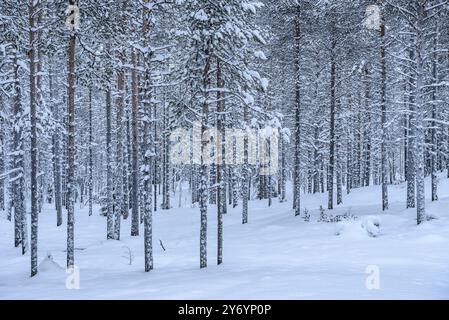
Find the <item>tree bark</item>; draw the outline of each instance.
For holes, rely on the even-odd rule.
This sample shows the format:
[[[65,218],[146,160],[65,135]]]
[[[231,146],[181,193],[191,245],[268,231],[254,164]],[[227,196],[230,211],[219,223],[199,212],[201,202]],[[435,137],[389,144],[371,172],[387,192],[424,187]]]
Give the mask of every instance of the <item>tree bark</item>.
[[[301,167],[300,158],[301,132],[300,128],[301,124],[300,119],[301,115],[300,76],[300,45],[301,37],[300,14],[300,10],[298,6],[295,18],[294,25],[294,63],[295,67],[294,69],[295,73],[294,77],[295,81],[295,139],[294,172],[294,203],[293,207],[295,212],[295,216],[300,216],[300,203],[301,183],[300,179]]]
[[[333,209],[333,198],[335,161],[335,124],[336,102],[336,62],[335,58],[336,40],[334,35],[332,40],[331,55],[331,69],[330,82],[331,90],[330,113],[330,145],[329,156],[328,189],[328,208],[329,210]]]
[[[37,127],[36,94],[36,80],[35,57],[35,11],[35,4],[34,0],[29,0],[29,6],[28,4],[29,12],[28,18],[29,26],[29,49],[28,53],[30,70],[29,74],[30,86],[30,97],[31,131],[31,277],[35,276],[38,272],[37,265],[37,258],[38,222],[38,189],[37,180],[38,160],[37,155],[38,151],[37,142]]]
[[[381,41],[381,129],[382,133],[381,144],[381,169],[382,191],[382,211],[388,210],[389,206],[388,199],[388,189],[387,185],[388,183],[387,179],[388,175],[387,154],[387,144],[386,123],[387,119],[386,108],[386,78],[387,74],[386,65],[386,53],[385,26],[383,22],[380,27]]]
[[[139,117],[138,104],[138,90],[137,67],[137,60],[136,49],[132,48],[131,53],[132,66],[133,66],[131,75],[132,79],[132,149],[132,186],[131,191],[132,211],[131,236],[139,236],[139,174],[138,170],[139,140],[138,125],[140,121]]]
[[[114,228],[114,209],[116,209],[114,205],[113,194],[113,178],[111,152],[112,154],[112,145],[111,140],[112,132],[112,128],[111,120],[112,122],[111,99],[111,89],[107,87],[106,96],[106,151],[107,173],[107,231],[107,239],[115,239]]]
[[[67,93],[67,129],[68,134],[67,141],[67,200],[66,198],[67,206],[67,269],[73,269],[74,265],[74,227],[75,219],[74,215],[75,181],[75,102],[74,74],[75,62],[75,51],[76,39],[74,31],[71,31],[68,48]],[[71,5],[75,4],[75,0],[68,0]]]
[[[208,131],[208,119],[209,111],[208,100],[209,96],[208,91],[210,84],[209,74],[210,70],[210,42],[208,42],[204,53],[206,61],[204,66],[203,75],[202,74],[203,79],[202,83],[203,87],[204,101],[202,106],[201,127],[201,144],[200,167],[200,185],[199,189],[200,211],[200,219],[201,223],[200,230],[200,268],[204,268],[207,267],[207,212],[208,210],[207,199],[208,177],[207,179],[208,171],[208,167],[206,161],[206,152],[209,152],[208,148],[209,137],[205,135]]]

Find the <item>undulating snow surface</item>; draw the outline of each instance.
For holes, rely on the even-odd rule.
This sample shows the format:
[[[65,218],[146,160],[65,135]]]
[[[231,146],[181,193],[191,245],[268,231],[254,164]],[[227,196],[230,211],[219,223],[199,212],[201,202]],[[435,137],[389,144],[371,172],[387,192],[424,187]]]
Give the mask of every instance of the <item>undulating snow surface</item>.
[[[311,215],[310,223],[292,215],[291,202],[280,203],[275,199],[270,209],[265,201],[250,201],[249,225],[241,225],[241,206],[230,210],[224,218],[224,264],[216,267],[216,228],[215,207],[209,206],[208,243],[208,269],[199,270],[199,209],[193,208],[158,211],[154,214],[154,253],[155,269],[149,273],[143,272],[143,237],[130,237],[130,219],[122,223],[121,241],[106,240],[106,218],[98,215],[99,207],[90,218],[86,207],[76,206],[75,247],[75,261],[80,273],[80,289],[67,289],[65,268],[66,226],[56,227],[55,212],[50,204],[46,206],[39,218],[39,275],[30,279],[30,256],[21,256],[21,249],[13,247],[13,224],[5,219],[3,212],[0,218],[0,299],[274,299],[409,299],[413,298],[434,299],[449,299],[449,180],[441,174],[439,186],[440,201],[433,203],[427,202],[427,212],[437,218],[416,227],[416,210],[405,210],[405,184],[389,187],[390,209],[386,214],[380,211],[381,190],[378,186],[353,190],[350,195],[344,197],[344,204],[333,211],[333,215],[349,213],[359,217],[355,220],[336,223],[319,222],[319,205],[327,203],[326,194],[302,196],[302,209],[307,208]],[[375,275],[379,271],[379,289],[369,290],[365,283]],[[129,251],[135,257],[130,266]],[[177,207],[178,199],[174,198],[172,204]],[[49,252],[53,259],[45,259]],[[166,250],[161,249],[160,239]],[[425,187],[430,190],[429,182]]]

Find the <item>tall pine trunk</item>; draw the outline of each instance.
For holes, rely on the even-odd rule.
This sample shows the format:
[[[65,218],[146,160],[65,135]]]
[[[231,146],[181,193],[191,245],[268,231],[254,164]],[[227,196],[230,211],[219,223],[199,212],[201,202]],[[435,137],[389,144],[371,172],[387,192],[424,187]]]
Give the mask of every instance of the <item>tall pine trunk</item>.
[[[119,69],[117,76],[117,84],[118,96],[116,100],[116,138],[115,171],[115,193],[114,197],[115,203],[114,205],[115,209],[114,237],[116,240],[120,240],[120,233],[121,217],[124,215],[123,200],[123,134],[122,117],[123,119],[124,100],[125,90],[124,86],[125,82],[125,74],[123,69]],[[121,65],[120,68],[123,68],[124,62],[124,52],[119,52]]]
[[[364,75],[365,93],[364,97],[366,117],[363,136],[364,136],[364,163],[363,182],[363,186],[367,187],[370,185],[371,171],[371,114],[370,95],[370,91],[369,70],[367,64],[364,69]]]
[[[226,189],[224,183],[224,161],[225,153],[224,128],[225,130],[224,121],[224,113],[221,88],[223,88],[220,59],[217,59],[217,110],[216,147],[217,179],[217,251],[217,264],[220,265],[223,260],[223,219],[224,209],[226,205],[226,197],[225,199]]]
[[[381,141],[381,169],[382,191],[382,211],[388,210],[389,206],[388,199],[388,189],[387,185],[388,183],[387,179],[388,177],[387,154],[387,144],[386,123],[387,119],[386,108],[386,78],[387,74],[386,65],[386,49],[385,30],[385,26],[383,22],[380,27],[381,41],[381,130],[382,134]]]
[[[415,156],[415,142],[416,132],[415,99],[416,91],[414,92],[411,91],[409,95],[409,107],[408,114],[409,112],[408,123],[408,139],[407,143],[408,147],[407,162],[407,189],[406,208],[415,208],[416,204],[415,200],[416,188],[416,179]],[[410,91],[416,85],[415,81],[415,77],[411,69],[409,72]],[[414,52],[415,48],[412,48],[409,53],[409,60],[412,61],[415,59],[415,54]]]
[[[89,145],[88,149],[89,154],[88,175],[89,175],[88,180],[88,194],[89,216],[92,216],[93,206],[93,120],[92,97],[92,89],[93,84],[91,83],[89,87],[89,98],[88,96],[89,102]]]
[[[142,101],[143,107],[143,112],[145,116],[143,138],[144,136],[144,147],[143,158],[144,164],[142,172],[143,186],[144,195],[143,195],[144,207],[143,217],[144,227],[144,256],[145,272],[148,272],[153,269],[152,214],[153,213],[152,196],[153,179],[152,175],[155,162],[154,137],[151,129],[151,124],[155,125],[155,117],[151,121],[151,105],[152,101],[151,86],[151,53],[145,53],[143,58],[144,72],[144,78],[143,97]],[[150,12],[148,8],[144,8],[143,17],[143,25],[142,32],[145,37],[144,43],[144,47],[148,47],[148,42],[150,38]]]
[[[295,216],[300,216],[300,194],[301,190],[300,171],[300,151],[301,138],[300,121],[301,106],[300,85],[300,43],[301,37],[300,14],[299,7],[295,15],[294,27],[294,61],[295,67],[294,71],[295,73],[294,77],[295,81],[295,127],[294,172],[294,202],[293,207],[295,212]]]
[[[49,67],[49,89],[51,110],[56,124],[56,127],[52,136],[53,172],[55,201],[56,217],[56,225],[61,227],[62,223],[62,210],[61,187],[61,176],[60,153],[61,151],[60,146],[60,142],[58,128],[60,126],[59,119],[59,110],[58,105],[55,100],[54,82],[53,81],[56,76],[53,72],[53,59],[50,58]]]
[[[333,36],[331,47],[331,64],[330,85],[331,89],[330,114],[330,133],[329,154],[328,189],[328,208],[329,210],[333,209],[334,172],[335,168],[335,125],[336,103],[336,60],[335,56],[336,44],[335,36]]]
[[[75,65],[75,52],[76,38],[73,29],[70,34],[68,50],[67,87],[67,130],[68,134],[67,141],[67,196],[66,200],[67,208],[67,269],[73,269],[74,265],[74,226],[75,222],[74,211],[75,185],[75,105],[74,71]],[[68,0],[71,5],[75,4],[75,0]]]
[[[131,236],[139,236],[139,177],[138,166],[139,144],[140,142],[138,130],[139,119],[138,100],[138,88],[137,65],[137,58],[136,49],[132,48],[131,52],[132,68],[131,79],[132,77],[132,95],[131,99],[132,103],[132,110],[131,108],[132,119],[131,123],[132,127],[132,182],[131,193],[132,213],[131,232]]]
[[[416,176],[416,188],[417,224],[420,224],[426,220],[425,203],[425,172],[424,167],[425,163],[424,158],[425,139],[424,124],[425,113],[424,98],[424,61],[425,50],[424,43],[424,21],[426,17],[425,10],[425,4],[420,2],[418,5],[416,28],[417,35],[416,40],[416,114],[415,130],[416,134],[416,143],[414,155],[416,160],[415,162]]]
[[[431,91],[432,108],[431,115],[432,120],[431,123],[431,169],[431,197],[432,201],[438,201],[438,195],[437,190],[438,184],[436,172],[437,170],[437,155],[438,151],[437,144],[437,126],[436,122],[437,114],[437,88],[436,86],[438,82],[437,64],[438,58],[437,54],[438,44],[438,36],[435,36],[434,40],[432,68],[432,75],[433,85]],[[437,27],[437,35],[439,31]]]
[[[111,120],[112,122],[111,99],[111,89],[107,87],[106,96],[106,147],[107,183],[106,187],[107,189],[107,239],[114,239],[114,212],[113,189],[113,184],[112,159],[111,155],[112,151],[111,135],[112,136],[112,128]]]
[[[30,73],[29,71],[30,88],[30,94],[29,98],[30,102],[31,128],[31,277],[35,276],[38,272],[37,265],[37,258],[38,222],[38,184],[37,180],[38,160],[37,156],[38,152],[37,141],[37,133],[36,86],[35,44],[35,4],[34,0],[30,0],[28,8],[29,8],[29,50],[28,52]]]
[[[21,103],[22,95],[19,74],[18,51],[16,50],[13,62],[14,66],[14,82],[13,113],[14,122],[13,125],[13,136],[11,149],[13,154],[11,158],[10,170],[16,172],[10,176],[10,204],[11,208],[14,212],[14,239],[15,247],[18,247],[21,243],[22,252],[23,256],[28,250],[27,220],[26,217],[25,187],[24,148],[22,127],[23,115],[22,101]]]
[[[202,107],[201,124],[201,144],[200,167],[200,188],[199,186],[200,214],[200,268],[204,268],[207,267],[207,218],[208,206],[207,202],[209,182],[208,179],[208,167],[206,161],[206,152],[209,152],[208,147],[209,137],[205,137],[208,129],[208,123],[209,111],[208,100],[209,96],[208,91],[210,84],[209,74],[210,70],[210,42],[208,42],[205,51],[205,63],[202,78],[203,76],[203,81],[202,81],[204,100]]]

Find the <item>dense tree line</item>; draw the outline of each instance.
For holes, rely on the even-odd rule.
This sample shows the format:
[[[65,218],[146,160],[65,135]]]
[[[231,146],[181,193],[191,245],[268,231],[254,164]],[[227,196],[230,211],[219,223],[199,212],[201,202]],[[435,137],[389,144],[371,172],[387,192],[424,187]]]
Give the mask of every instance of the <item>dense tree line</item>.
[[[121,235],[139,236],[142,228],[145,247],[145,272],[153,269],[152,217],[155,212],[182,205],[183,185],[188,185],[189,202],[198,208],[200,216],[200,268],[207,267],[207,241],[208,215],[217,213],[217,264],[223,263],[223,216],[230,207],[240,207],[243,224],[251,222],[250,200],[291,201],[294,215],[302,215],[301,196],[305,193],[328,193],[328,210],[342,204],[352,189],[381,185],[380,208],[389,210],[388,187],[393,184],[407,181],[407,195],[403,207],[416,208],[417,225],[429,219],[425,207],[425,177],[431,176],[431,201],[438,201],[438,173],[449,169],[449,3],[445,0],[322,1],[300,0],[261,1],[249,0],[206,1],[202,0],[117,0],[93,1],[2,0],[0,6],[0,209],[13,224],[15,246],[31,254],[31,276],[38,272],[38,239],[39,215],[45,202],[54,205],[56,226],[67,223],[67,268],[73,267],[76,259],[74,253],[75,203],[87,204],[89,215],[96,214],[94,205],[99,205],[105,218],[107,240],[120,240]],[[121,219],[131,219],[131,230],[122,230]],[[173,161],[178,152],[187,154],[182,161]],[[292,185],[291,200],[286,186],[290,181]]]

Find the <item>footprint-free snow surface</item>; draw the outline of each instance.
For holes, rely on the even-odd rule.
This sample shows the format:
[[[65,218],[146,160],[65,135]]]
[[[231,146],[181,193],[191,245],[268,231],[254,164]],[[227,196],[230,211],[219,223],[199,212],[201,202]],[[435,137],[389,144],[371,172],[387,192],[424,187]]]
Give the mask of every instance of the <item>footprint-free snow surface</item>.
[[[302,195],[301,217],[295,217],[291,208],[291,193],[288,202],[280,203],[274,198],[271,208],[266,201],[250,201],[249,224],[241,225],[241,206],[229,210],[224,217],[224,264],[216,266],[216,208],[209,206],[208,223],[208,268],[199,270],[199,209],[189,207],[184,196],[181,205],[188,208],[178,208],[179,202],[178,195],[172,199],[172,210],[154,212],[154,271],[144,273],[143,236],[135,237],[130,237],[130,219],[122,221],[121,240],[106,240],[106,218],[99,215],[99,208],[95,206],[93,215],[89,217],[87,208],[76,204],[75,247],[75,261],[79,278],[79,290],[71,280],[75,276],[66,273],[66,224],[56,228],[55,212],[51,204],[45,205],[39,217],[39,274],[30,279],[30,255],[22,256],[20,248],[13,248],[13,223],[6,220],[5,213],[0,213],[0,299],[417,299],[449,299],[449,180],[443,174],[439,178],[439,201],[431,203],[427,192],[426,212],[435,219],[416,226],[416,210],[405,208],[405,184],[389,186],[390,210],[383,213],[380,208],[381,189],[377,186],[352,190],[349,195],[344,194],[344,204],[324,214],[356,216],[339,222],[319,222],[320,212],[319,207],[327,203],[327,194]],[[303,220],[305,207],[310,214],[310,223]],[[426,191],[431,189],[427,182]]]

